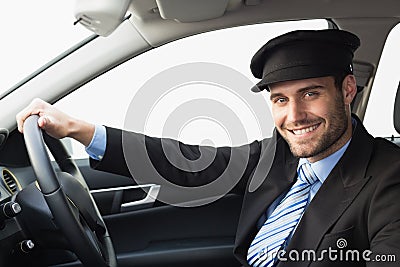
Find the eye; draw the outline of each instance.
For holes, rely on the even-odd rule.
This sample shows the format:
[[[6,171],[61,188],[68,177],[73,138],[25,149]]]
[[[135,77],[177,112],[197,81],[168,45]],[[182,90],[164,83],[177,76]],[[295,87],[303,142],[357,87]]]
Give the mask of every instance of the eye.
[[[273,100],[275,101],[273,102],[278,103],[283,103],[287,102],[287,99],[283,97],[279,97]]]
[[[288,102],[289,101],[288,97],[287,97],[283,95],[274,95],[276,96],[272,96],[270,99],[272,103],[273,104],[282,105]]]
[[[312,92],[308,92],[304,95],[309,96],[313,96],[315,94]]]
[[[318,93],[316,92],[306,92],[305,95],[305,97],[313,97],[318,95]]]

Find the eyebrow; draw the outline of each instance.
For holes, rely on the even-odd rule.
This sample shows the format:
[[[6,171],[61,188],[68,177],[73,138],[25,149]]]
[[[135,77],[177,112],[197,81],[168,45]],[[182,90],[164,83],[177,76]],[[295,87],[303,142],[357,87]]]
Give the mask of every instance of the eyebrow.
[[[322,89],[326,87],[322,85],[312,85],[310,86],[304,87],[297,90],[296,93],[302,93],[309,90],[316,89]],[[271,93],[270,96],[270,100],[271,100],[277,97],[284,96],[284,94],[282,93]]]

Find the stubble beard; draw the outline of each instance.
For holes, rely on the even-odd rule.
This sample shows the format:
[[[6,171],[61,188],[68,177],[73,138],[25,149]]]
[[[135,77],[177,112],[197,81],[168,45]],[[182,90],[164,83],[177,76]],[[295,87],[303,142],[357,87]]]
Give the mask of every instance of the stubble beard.
[[[314,120],[318,122],[323,122],[330,121],[329,129],[320,136],[318,140],[311,142],[308,140],[304,140],[304,142],[298,143],[291,142],[291,140],[286,136],[282,135],[288,144],[291,151],[294,156],[300,158],[308,158],[315,157],[324,153],[328,155],[334,152],[335,148],[336,150],[335,144],[337,144],[342,137],[346,131],[348,127],[348,121],[342,94],[338,94],[335,100],[333,111],[329,117],[325,119],[321,118]],[[299,122],[299,124],[309,125],[313,122]]]

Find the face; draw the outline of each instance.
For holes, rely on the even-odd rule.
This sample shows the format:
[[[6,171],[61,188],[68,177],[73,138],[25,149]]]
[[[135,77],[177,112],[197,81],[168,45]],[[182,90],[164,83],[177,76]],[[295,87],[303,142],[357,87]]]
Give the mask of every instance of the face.
[[[276,128],[289,145],[290,149],[294,156],[307,158],[312,162],[314,162],[328,156],[336,151],[346,143],[350,138],[352,132],[350,110],[350,104],[355,95],[356,89],[354,76],[348,75],[345,79],[340,90],[335,86],[333,77],[325,77],[300,80],[276,83],[270,86],[272,110]]]

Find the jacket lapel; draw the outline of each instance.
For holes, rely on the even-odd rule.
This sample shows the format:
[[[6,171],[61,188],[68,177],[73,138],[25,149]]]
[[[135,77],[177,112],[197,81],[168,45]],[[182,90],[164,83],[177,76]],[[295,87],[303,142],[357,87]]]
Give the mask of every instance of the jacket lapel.
[[[323,184],[307,208],[287,248],[288,252],[292,250],[301,251],[305,249],[312,249],[316,252],[323,237],[340,217],[368,181],[370,177],[365,177],[366,169],[373,150],[373,137],[368,134],[360,121],[356,117],[357,125],[350,144],[345,153]],[[296,262],[296,266],[308,266],[309,262]],[[286,266],[286,263],[281,263],[277,266]]]
[[[240,258],[243,264],[246,264],[247,249],[257,233],[257,222],[266,210],[276,198],[286,190],[288,190],[294,182],[296,175],[296,170],[298,159],[293,157],[285,141],[274,131],[274,135],[272,139],[263,141],[262,146],[262,150],[259,162],[253,173],[252,177],[248,183],[248,190],[245,194],[236,236],[234,253]]]

